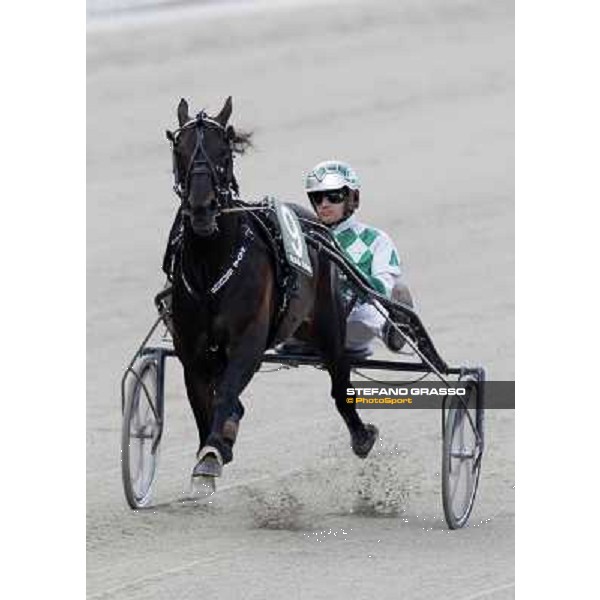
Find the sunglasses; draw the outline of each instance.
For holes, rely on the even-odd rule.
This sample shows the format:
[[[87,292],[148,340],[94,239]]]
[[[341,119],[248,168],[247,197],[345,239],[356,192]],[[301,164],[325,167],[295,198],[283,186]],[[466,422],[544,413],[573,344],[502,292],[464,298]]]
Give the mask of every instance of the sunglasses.
[[[332,190],[334,191],[317,192],[313,192],[309,194],[310,199],[315,206],[320,206],[325,198],[332,204],[340,204],[344,202],[347,198],[347,194],[345,190]]]

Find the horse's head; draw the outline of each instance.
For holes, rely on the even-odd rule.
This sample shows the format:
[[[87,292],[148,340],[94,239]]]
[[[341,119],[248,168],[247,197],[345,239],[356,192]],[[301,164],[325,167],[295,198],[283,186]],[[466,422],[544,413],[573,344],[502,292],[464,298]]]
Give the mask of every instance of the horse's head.
[[[179,127],[175,132],[167,131],[167,137],[172,144],[175,190],[182,200],[184,215],[188,218],[195,234],[202,237],[210,236],[217,231],[217,217],[222,209],[230,200],[232,191],[237,192],[237,185],[233,172],[233,154],[243,152],[250,143],[250,134],[236,133],[232,126],[226,125],[232,113],[232,102],[229,96],[217,117],[211,117],[202,111],[194,118],[189,117],[188,104],[183,98],[180,102],[177,111]]]

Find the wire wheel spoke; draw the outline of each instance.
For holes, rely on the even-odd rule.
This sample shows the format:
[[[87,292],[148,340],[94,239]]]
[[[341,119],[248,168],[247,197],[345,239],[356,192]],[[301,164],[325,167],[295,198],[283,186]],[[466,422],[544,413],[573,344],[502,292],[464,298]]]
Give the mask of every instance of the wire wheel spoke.
[[[449,455],[450,463],[450,469],[455,482],[453,491],[451,494],[451,503],[452,509],[456,518],[460,519],[467,508],[470,501],[470,495],[472,490],[471,465],[469,458],[474,454],[465,450],[467,448],[466,441],[468,434],[467,428],[469,427],[468,420],[465,409],[458,409],[455,413],[455,422],[453,438]]]
[[[472,509],[478,484],[480,468],[480,453],[479,436],[476,429],[477,417],[477,403],[478,399],[476,385],[469,385],[466,397],[453,399],[448,410],[445,424],[444,433],[442,464],[442,491],[444,511],[448,525],[452,529],[464,526],[467,521]]]
[[[154,480],[158,456],[158,445],[162,425],[157,411],[158,379],[158,367],[156,361],[148,357],[142,361],[137,369],[132,370],[131,383],[128,388],[125,406],[122,441],[122,471],[125,494],[131,508],[138,508],[147,504],[150,499],[151,488]]]

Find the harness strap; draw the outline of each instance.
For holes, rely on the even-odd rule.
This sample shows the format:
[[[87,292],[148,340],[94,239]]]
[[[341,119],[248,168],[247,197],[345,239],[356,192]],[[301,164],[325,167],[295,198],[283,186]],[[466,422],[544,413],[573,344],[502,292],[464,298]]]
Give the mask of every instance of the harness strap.
[[[233,276],[240,265],[247,251],[248,247],[247,240],[254,238],[252,231],[248,225],[244,225],[244,240],[240,246],[231,265],[225,271],[212,286],[209,290],[211,294],[215,295],[229,280]]]
[[[269,331],[268,340],[268,346],[270,345],[286,313],[290,299],[290,289],[292,286],[292,275],[290,267],[282,257],[284,255],[284,251],[282,247],[281,236],[274,235],[266,221],[268,219],[263,216],[265,211],[247,211],[254,223],[258,226],[260,232],[272,255],[275,271],[275,277],[277,293],[277,305],[276,313]],[[242,201],[235,202],[240,206],[246,206]],[[269,210],[266,204],[264,209]]]

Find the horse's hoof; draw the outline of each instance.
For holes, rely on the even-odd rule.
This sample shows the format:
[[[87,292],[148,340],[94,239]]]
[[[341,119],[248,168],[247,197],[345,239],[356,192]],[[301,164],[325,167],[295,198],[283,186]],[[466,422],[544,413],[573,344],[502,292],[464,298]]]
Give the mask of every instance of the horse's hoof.
[[[216,477],[220,477],[222,473],[223,459],[218,449],[212,446],[204,446],[198,454],[198,462],[194,468],[192,475],[193,478],[201,476],[214,478]]]
[[[367,424],[364,429],[364,430],[357,434],[352,434],[352,450],[359,458],[366,458],[379,436],[379,430],[374,424]]]
[[[210,496],[215,493],[216,489],[216,478],[211,476],[201,475],[197,475],[191,477],[191,492],[193,496],[199,496],[201,497]]]

